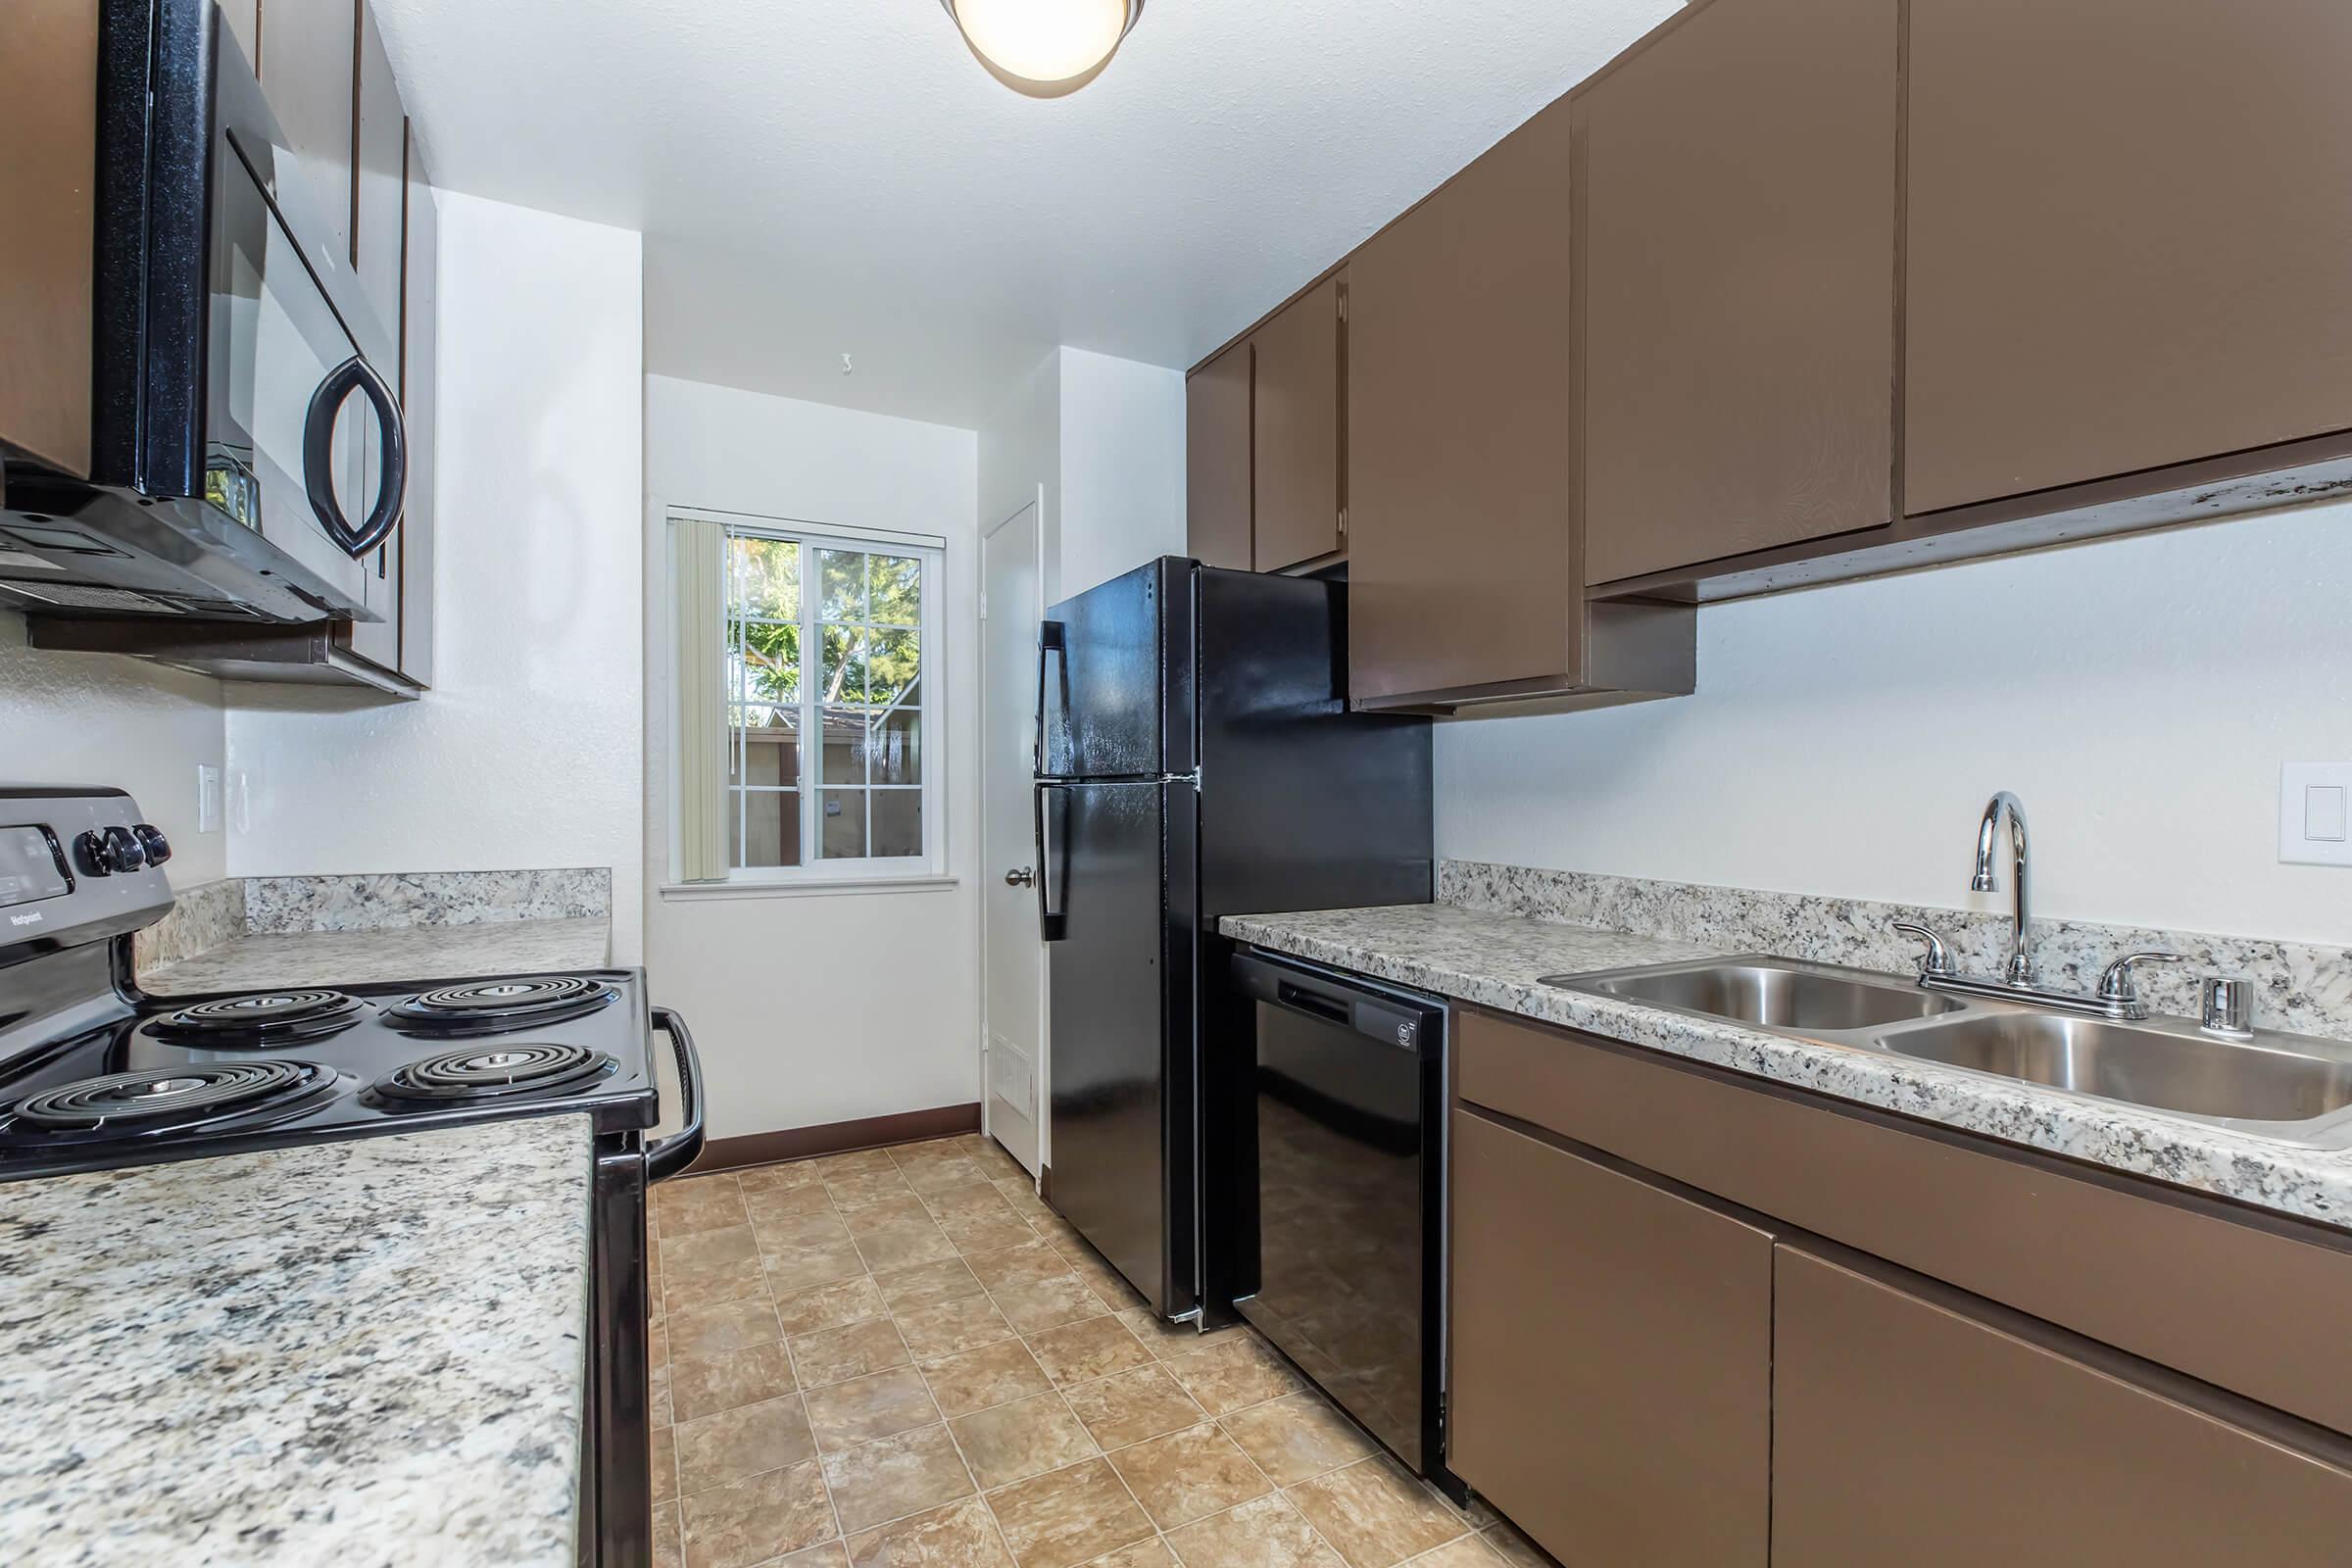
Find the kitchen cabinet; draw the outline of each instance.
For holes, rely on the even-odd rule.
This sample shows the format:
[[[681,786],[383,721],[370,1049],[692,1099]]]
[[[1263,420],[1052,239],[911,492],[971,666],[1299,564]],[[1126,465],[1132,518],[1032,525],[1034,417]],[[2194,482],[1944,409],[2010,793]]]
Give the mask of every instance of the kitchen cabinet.
[[[402,524],[396,535],[400,605],[398,665],[401,673],[421,686],[431,684],[434,630],[434,604],[437,339],[437,218],[432,185],[411,123],[404,128],[405,145],[400,394],[409,440],[410,470]]]
[[[1260,325],[1250,338],[1253,365],[1252,466],[1253,565],[1259,571],[1278,570],[1340,552],[1346,545],[1343,480],[1346,429],[1343,402],[1345,273],[1324,279]]]
[[[1534,118],[1361,248],[1348,261],[1349,699],[1360,704],[1527,680],[1573,688],[1583,677],[1585,604],[1572,449],[1570,112],[1560,103]]]
[[[354,220],[350,250],[360,297],[373,318],[361,331],[372,360],[380,365],[395,363],[402,300],[407,116],[371,5],[362,5],[359,14]]]
[[[1208,565],[1251,570],[1253,559],[1251,441],[1252,437],[1252,350],[1245,340],[1199,368],[1187,380],[1187,494],[1189,554]]]
[[[1908,126],[1905,509],[1915,514],[2352,428],[2352,315],[2342,308],[2352,256],[2352,115],[2339,65],[2352,55],[2352,10],[2330,0],[2281,0],[2251,7],[2219,0],[1912,0]]]
[[[1538,1543],[1568,1562],[1640,1563],[1648,1568],[1722,1568],[1766,1562],[1769,1522],[1773,1235],[1686,1192],[1671,1191],[1463,1110],[1452,1115],[1452,1360],[1448,1465]]]
[[[351,284],[347,273],[353,234],[355,92],[359,70],[358,33],[359,0],[269,0],[260,22],[259,78],[287,144],[277,167],[274,192],[281,205],[294,205],[303,215],[297,230],[329,246],[331,258],[311,257],[338,298]]]
[[[1990,1563],[2139,1568],[2148,1563],[2255,1562],[2283,1567],[2341,1563],[2352,1511],[2352,1477],[2341,1443],[2289,1443],[2249,1406],[2242,1414],[2196,1385],[2148,1383],[2032,1323],[1918,1283],[1918,1295],[1872,1269],[1782,1245],[1775,1259],[1772,1556],[1776,1568],[1842,1568],[1861,1563],[1903,1563],[1908,1568],[1976,1568]]]
[[[1594,584],[1889,523],[1893,515],[1898,114],[1898,0],[1716,0],[1660,31],[1578,95],[1577,284],[1582,336],[1585,579]]]
[[[12,61],[9,86],[0,99],[0,211],[13,216],[0,225],[0,296],[7,300],[0,326],[0,456],[21,455],[81,477],[90,471],[91,432],[95,169],[99,29],[97,8],[83,0],[12,0],[0,10],[0,58]]]

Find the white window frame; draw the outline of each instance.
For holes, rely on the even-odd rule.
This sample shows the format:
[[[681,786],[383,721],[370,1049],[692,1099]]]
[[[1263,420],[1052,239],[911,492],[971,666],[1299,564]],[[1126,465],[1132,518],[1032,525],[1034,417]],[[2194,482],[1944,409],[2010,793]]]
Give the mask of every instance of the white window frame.
[[[800,643],[802,654],[800,774],[795,786],[725,786],[724,808],[736,812],[733,842],[742,843],[749,795],[798,789],[804,864],[772,867],[729,866],[723,883],[677,884],[674,856],[671,891],[723,896],[733,893],[817,891],[833,888],[889,889],[939,885],[948,880],[946,752],[948,686],[945,676],[946,540],[932,536],[671,507],[669,518],[699,518],[722,524],[730,535],[795,542],[801,549]],[[925,854],[914,857],[826,858],[811,853],[822,845],[823,751],[818,651],[821,647],[822,608],[814,551],[825,550],[910,557],[919,561],[921,613],[917,629],[921,651],[920,751],[922,779],[917,786],[880,786],[920,794]],[[726,732],[733,759],[730,776],[743,778],[746,739],[740,726]],[[731,569],[720,622],[731,630],[738,622]],[[721,706],[740,706],[745,695],[737,691]],[[875,785],[846,785],[868,798]],[[677,838],[677,812],[673,805],[672,839]],[[673,731],[681,719],[672,704]],[[673,734],[673,744],[686,745],[685,736]]]

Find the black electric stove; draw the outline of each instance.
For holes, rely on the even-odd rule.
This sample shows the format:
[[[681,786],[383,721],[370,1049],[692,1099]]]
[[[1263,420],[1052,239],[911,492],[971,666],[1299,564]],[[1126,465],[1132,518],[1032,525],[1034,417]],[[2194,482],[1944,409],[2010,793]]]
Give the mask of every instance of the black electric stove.
[[[303,985],[203,996],[150,997],[136,989],[131,934],[170,912],[169,844],[121,790],[0,787],[0,1182],[527,1116],[585,1112],[593,1123],[594,1198],[589,1396],[583,1447],[581,1563],[640,1564],[651,1556],[645,1209],[648,1185],[686,1168],[703,1147],[701,1074],[691,1039],[677,1014],[650,1004],[643,971],[623,968],[338,986],[328,974]],[[661,1108],[653,1043],[663,1036],[677,1061],[682,1131],[653,1139]]]

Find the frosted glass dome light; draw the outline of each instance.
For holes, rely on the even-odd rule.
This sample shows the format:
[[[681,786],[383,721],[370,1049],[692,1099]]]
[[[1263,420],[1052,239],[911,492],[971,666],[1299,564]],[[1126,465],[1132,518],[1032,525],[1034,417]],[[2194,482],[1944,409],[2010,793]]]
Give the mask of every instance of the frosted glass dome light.
[[[941,0],[977,59],[1002,82],[1033,97],[1055,97],[1078,89],[1099,74],[1140,17],[1144,0]]]

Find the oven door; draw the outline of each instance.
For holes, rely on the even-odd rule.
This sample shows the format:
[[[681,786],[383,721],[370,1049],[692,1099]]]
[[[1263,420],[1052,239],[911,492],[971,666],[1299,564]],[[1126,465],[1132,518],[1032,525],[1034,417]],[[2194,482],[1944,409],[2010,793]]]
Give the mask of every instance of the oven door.
[[[396,397],[339,313],[285,215],[266,189],[274,150],[228,127],[216,163],[207,327],[202,499],[269,541],[357,605],[364,597],[365,563],[397,519],[406,478],[406,442]]]

